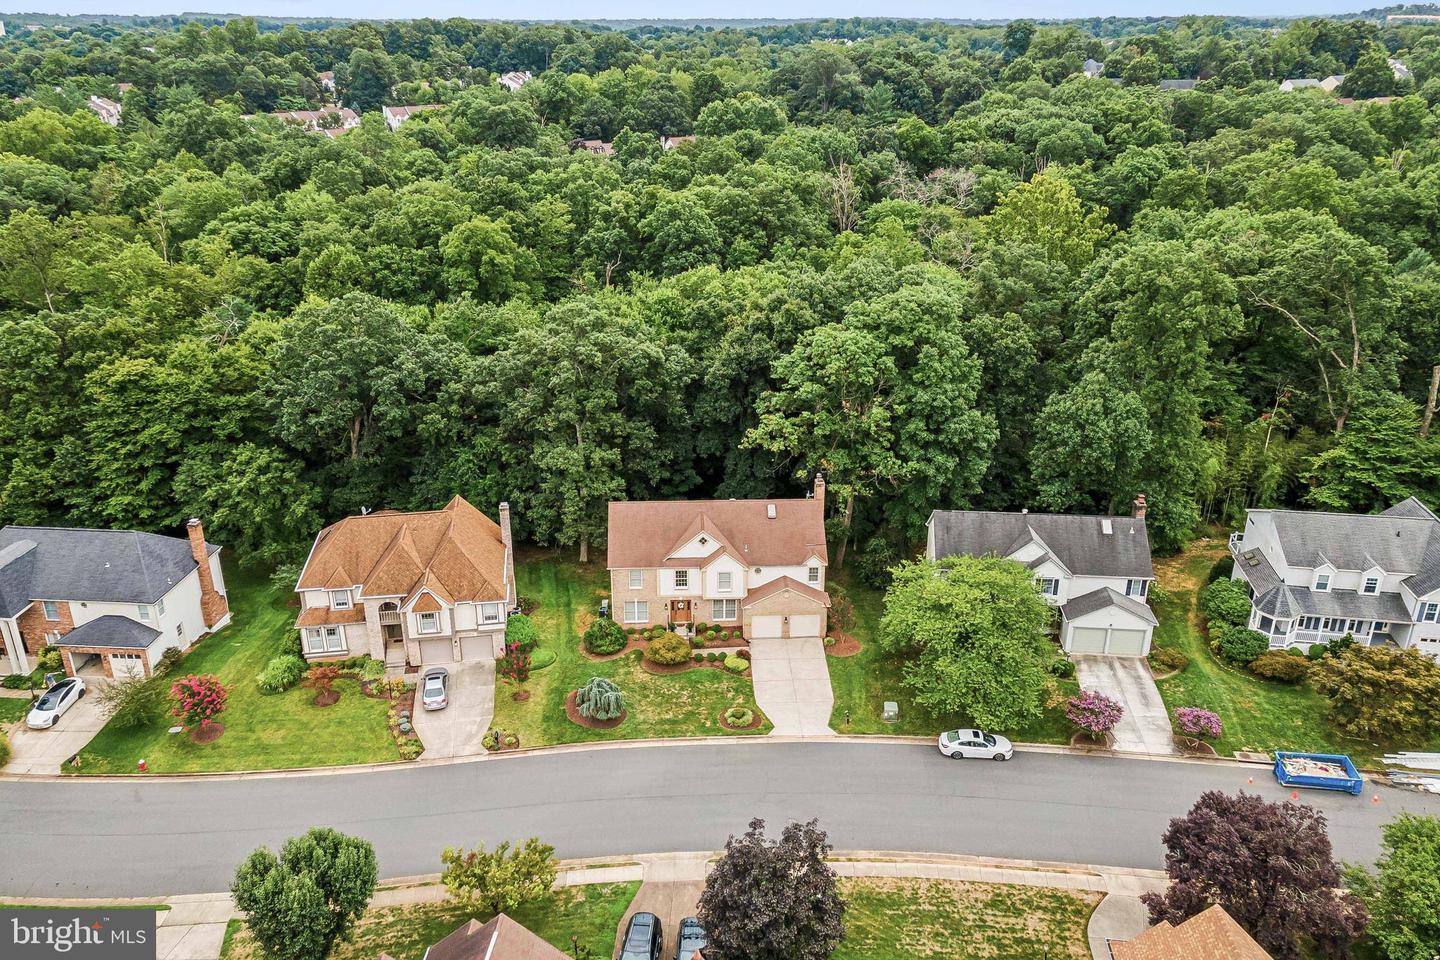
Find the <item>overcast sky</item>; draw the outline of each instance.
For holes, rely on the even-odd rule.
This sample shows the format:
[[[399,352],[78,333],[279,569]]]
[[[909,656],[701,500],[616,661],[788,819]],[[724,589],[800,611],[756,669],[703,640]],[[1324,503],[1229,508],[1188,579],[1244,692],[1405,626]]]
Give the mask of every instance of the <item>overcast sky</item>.
[[[198,10],[243,14],[298,17],[323,16],[362,18],[466,17],[484,19],[596,19],[768,17],[797,18],[867,16],[987,19],[1030,17],[1158,16],[1186,14],[1297,15],[1352,12],[1367,5],[1350,0],[980,0],[966,4],[938,0],[523,0],[519,3],[455,0],[21,0],[24,9],[56,14],[97,13],[157,15]],[[15,21],[17,14],[0,14],[0,19]]]

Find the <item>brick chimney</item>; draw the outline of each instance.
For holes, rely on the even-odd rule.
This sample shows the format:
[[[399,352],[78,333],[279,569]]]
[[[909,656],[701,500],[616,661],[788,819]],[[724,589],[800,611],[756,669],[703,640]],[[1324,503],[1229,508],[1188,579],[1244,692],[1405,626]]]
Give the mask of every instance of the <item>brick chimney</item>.
[[[187,524],[187,531],[193,557],[197,564],[201,590],[201,609],[204,622],[207,628],[213,628],[228,612],[227,598],[216,590],[210,566],[208,551],[205,541],[203,525],[198,518],[191,518]]]
[[[1146,496],[1142,493],[1135,498],[1133,512],[1133,517],[1137,519],[1145,519],[1147,511]]]
[[[823,473],[817,472],[814,480],[813,495],[814,499],[820,501],[823,507],[825,495],[825,482]]]
[[[505,548],[504,569],[506,584],[507,601],[512,608],[518,602],[518,596],[515,582],[513,558],[514,550],[511,522],[510,505],[506,502],[501,502],[498,507],[499,513],[499,522],[501,541]]]

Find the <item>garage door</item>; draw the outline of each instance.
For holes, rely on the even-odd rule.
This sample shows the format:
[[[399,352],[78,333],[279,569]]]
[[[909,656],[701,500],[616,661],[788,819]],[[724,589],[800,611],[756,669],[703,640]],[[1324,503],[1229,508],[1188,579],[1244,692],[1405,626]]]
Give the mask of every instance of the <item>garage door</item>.
[[[422,639],[420,643],[421,659],[424,664],[453,662],[453,651],[451,639],[446,638],[441,639]]]
[[[1072,627],[1070,631],[1070,645],[1069,652],[1079,654],[1095,654],[1104,652],[1107,630],[1103,628]]]
[[[793,637],[815,637],[820,635],[821,629],[821,617],[817,615],[791,615],[789,626],[789,634]]]
[[[476,636],[462,637],[460,641],[461,645],[461,659],[465,661],[488,660],[494,658],[494,647],[492,638],[488,636]]]
[[[783,622],[784,617],[776,615],[761,615],[752,617],[751,632],[751,638],[778,638],[782,636]]]
[[[1145,639],[1145,634],[1144,630],[1119,629],[1111,629],[1109,653],[1113,655],[1126,656],[1140,656],[1144,655]]]
[[[142,678],[144,674],[142,655],[118,654],[112,654],[109,658],[113,678],[120,679]]]

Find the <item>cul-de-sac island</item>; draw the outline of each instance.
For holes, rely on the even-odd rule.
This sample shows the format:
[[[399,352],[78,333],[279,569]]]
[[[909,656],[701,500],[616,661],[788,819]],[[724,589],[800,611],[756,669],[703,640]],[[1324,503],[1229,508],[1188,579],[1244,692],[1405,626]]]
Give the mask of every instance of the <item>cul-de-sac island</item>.
[[[968,21],[899,8],[841,20],[783,3],[755,19],[646,19],[616,0],[583,23],[542,4],[514,23],[362,0],[352,9],[246,0],[235,15],[0,13],[0,959],[132,960],[54,932],[154,914],[154,960],[1429,960],[1440,955],[1440,6],[1421,3],[1344,14],[1128,16],[1121,0],[1078,11],[1054,0]]]

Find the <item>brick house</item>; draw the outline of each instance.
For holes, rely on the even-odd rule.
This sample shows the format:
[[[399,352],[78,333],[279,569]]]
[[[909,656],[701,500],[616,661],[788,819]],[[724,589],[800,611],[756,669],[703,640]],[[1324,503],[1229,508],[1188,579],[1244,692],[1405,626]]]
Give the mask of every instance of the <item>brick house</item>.
[[[666,626],[685,632],[696,622],[741,628],[747,638],[824,636],[830,602],[825,586],[828,561],[824,524],[824,479],[816,475],[812,496],[800,499],[613,502],[609,503],[607,561],[611,581],[612,615],[624,627]]]
[[[0,671],[27,674],[43,646],[59,646],[68,676],[149,677],[165,651],[173,647],[186,650],[201,637],[228,624],[230,616],[219,555],[222,547],[205,542],[202,522],[191,519],[184,539],[140,532],[75,528],[8,526],[0,530]]]
[[[492,659],[502,655],[506,620],[516,602],[509,504],[500,503],[498,524],[456,495],[443,509],[417,512],[379,511],[348,517],[323,529],[317,537],[297,583],[303,609],[294,624],[301,634],[303,655],[310,660],[334,660],[367,654],[390,665],[421,665]]]

